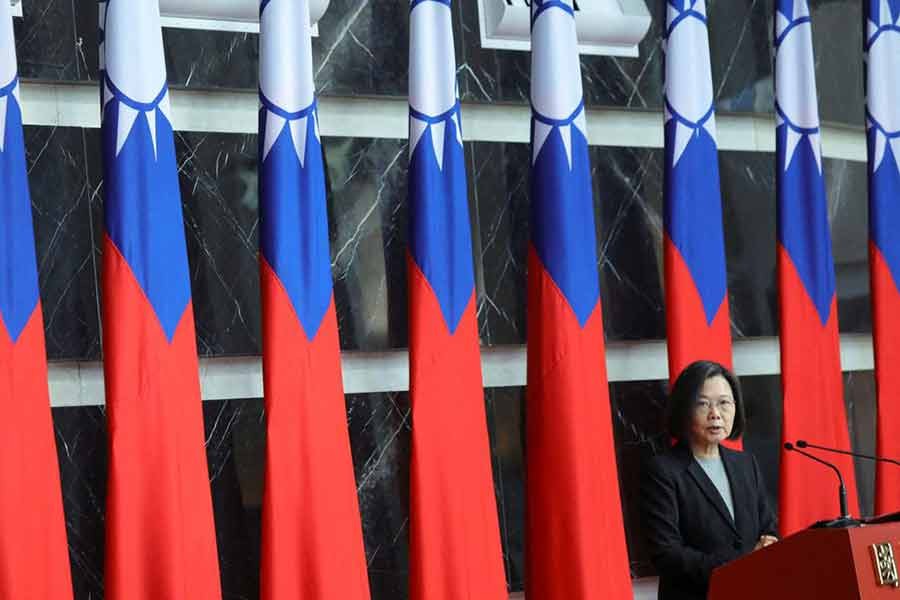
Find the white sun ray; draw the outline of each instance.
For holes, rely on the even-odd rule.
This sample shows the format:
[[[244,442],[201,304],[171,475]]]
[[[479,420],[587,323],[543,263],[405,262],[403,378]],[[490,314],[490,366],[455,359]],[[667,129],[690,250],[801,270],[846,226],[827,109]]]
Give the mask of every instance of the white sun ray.
[[[293,144],[297,157],[301,166],[305,166],[305,161],[306,145],[308,122],[308,116],[297,119],[293,119],[289,121],[289,125]]]
[[[148,126],[151,137],[154,154],[154,158],[158,158],[157,145],[156,111],[155,110],[145,111]]]
[[[125,104],[120,102],[119,105],[117,129],[116,156],[120,153],[128,136],[132,129],[139,112]]]
[[[547,138],[552,130],[552,126],[546,124],[539,121],[534,122],[532,165],[536,161],[537,157]]]
[[[103,104],[102,109],[104,112],[107,105],[114,97],[113,93],[108,86],[108,84],[104,79],[103,86]]]
[[[443,168],[444,142],[446,123],[444,120],[436,123],[431,124],[431,131],[432,143],[438,167],[442,170]]]
[[[705,1],[701,0],[699,0],[695,3],[694,7],[695,11],[705,16],[707,15],[706,7],[705,5]]]
[[[693,128],[687,126],[680,122],[676,123],[675,136],[675,140],[673,152],[673,166],[677,164],[695,132]]]
[[[667,23],[671,23],[680,15],[680,11],[671,4],[667,3]]]
[[[786,172],[791,163],[794,155],[795,150],[800,140],[803,136],[795,131],[789,126],[787,126],[785,156],[785,160],[783,168]]]
[[[165,92],[157,107],[163,114],[171,124],[171,109],[170,98],[168,88],[166,88]]]
[[[806,0],[794,0],[794,12],[793,19],[795,20],[800,18],[809,16],[808,6]]]
[[[892,24],[892,20],[890,8],[888,0],[880,0],[879,20],[881,25],[888,25]]]
[[[890,143],[891,149],[894,156],[895,161],[899,166],[900,164],[900,147],[900,138],[891,138]],[[897,167],[900,169],[900,166]]]
[[[866,25],[867,33],[866,31],[867,39],[871,39],[877,31],[879,27],[879,25],[870,19],[866,19]]]
[[[877,171],[884,157],[887,141],[886,137],[881,132],[876,130],[875,135],[875,149],[873,159],[873,166],[872,171]]]
[[[566,155],[568,166],[571,171],[572,168],[572,158],[571,125],[564,125],[559,127],[559,131]]]
[[[313,125],[314,129],[314,133],[318,141],[321,142],[321,137],[319,129],[319,123],[317,111],[313,109],[312,113]]]
[[[262,158],[264,161],[272,147],[284,128],[286,123],[284,118],[269,111],[266,116],[266,129],[264,135],[263,154]]]
[[[8,96],[0,97],[0,152],[5,151],[5,137]]]
[[[583,137],[587,140],[588,139],[585,113],[582,109],[572,122],[572,125],[580,131]]]
[[[453,114],[452,118],[455,128],[455,135],[457,142],[461,147],[463,143],[459,113],[457,112]]]
[[[411,116],[409,119],[409,155],[412,156],[421,138],[428,126],[428,123]]]
[[[822,172],[821,142],[821,135],[817,132],[807,136],[815,159],[817,163],[818,170],[821,175]]]
[[[776,11],[776,36],[780,36],[790,24],[788,20],[780,11]]]

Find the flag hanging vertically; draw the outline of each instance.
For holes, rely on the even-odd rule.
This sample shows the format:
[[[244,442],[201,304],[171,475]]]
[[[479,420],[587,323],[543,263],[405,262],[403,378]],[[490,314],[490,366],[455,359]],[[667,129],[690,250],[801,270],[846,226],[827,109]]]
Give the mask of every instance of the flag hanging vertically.
[[[102,137],[105,194],[102,287],[103,346],[108,422],[109,468],[106,517],[105,594],[109,600],[220,600],[221,594],[200,397],[197,353],[187,256],[157,0],[112,0],[100,6],[101,33]]]
[[[544,600],[564,600],[593,597],[630,598],[632,594],[623,523],[607,381],[591,174],[573,6],[571,0],[532,0],[531,104],[532,108],[531,238],[528,257],[527,388],[526,415],[527,503],[526,597]]]
[[[781,364],[783,399],[782,442],[803,439],[827,446],[850,449],[841,373],[835,280],[821,152],[810,17],[807,0],[776,0],[775,39],[777,239]],[[815,521],[839,517],[839,507],[834,488],[834,474],[825,467],[795,454],[782,451],[780,485],[780,528],[785,535],[807,527]],[[847,484],[850,510],[858,515],[854,468],[850,457],[831,458],[840,468]]]
[[[0,397],[5,413],[0,426],[0,598],[11,600],[63,600],[72,598],[70,568],[55,441],[49,401],[43,319],[39,292],[30,196],[27,177],[14,36],[9,3],[3,1],[0,10],[0,190],[0,365]]]
[[[324,170],[314,91],[309,5],[307,0],[273,0],[261,3],[260,34],[259,188],[260,196],[260,274],[263,326],[263,363],[267,434],[264,501],[262,513],[261,598],[265,600],[299,599],[310,600],[369,600],[369,591],[364,547],[347,425],[336,314],[332,286]]]
[[[674,381],[683,368],[697,360],[713,360],[731,368],[732,357],[716,135],[705,0],[667,0],[665,72],[664,185],[664,246],[667,343],[670,380]]]
[[[869,248],[875,370],[877,394],[877,455],[900,458],[900,440],[893,426],[900,421],[900,328],[900,224],[900,90],[897,84],[900,71],[900,0],[865,0],[865,48],[867,59],[867,123],[869,198]],[[900,510],[900,469],[879,462],[876,467],[875,513],[882,514]]]
[[[413,423],[410,474],[410,599],[415,600],[454,600],[468,598],[495,600],[507,597],[488,439],[476,316],[472,246],[459,106],[456,93],[456,69],[450,0],[412,0],[410,6],[409,87],[409,194],[410,216],[408,270],[410,337],[410,387]]]

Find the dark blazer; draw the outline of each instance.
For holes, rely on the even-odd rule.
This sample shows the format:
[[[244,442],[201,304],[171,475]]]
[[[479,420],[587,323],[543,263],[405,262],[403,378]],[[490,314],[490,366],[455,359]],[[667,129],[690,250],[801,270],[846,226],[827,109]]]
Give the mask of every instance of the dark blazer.
[[[776,535],[776,519],[767,499],[764,483],[756,460],[751,454],[720,447],[720,452],[731,487],[735,515],[733,520],[719,492],[685,444],[678,444],[667,452],[657,455],[646,463],[641,482],[641,511],[642,525],[649,547],[651,560],[660,575],[659,600],[700,600],[706,598],[710,575],[713,569],[752,551],[762,534]]]

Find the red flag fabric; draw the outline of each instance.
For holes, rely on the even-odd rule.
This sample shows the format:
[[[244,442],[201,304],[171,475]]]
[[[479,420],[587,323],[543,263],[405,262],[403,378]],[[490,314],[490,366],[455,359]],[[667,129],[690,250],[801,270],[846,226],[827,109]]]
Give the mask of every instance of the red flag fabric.
[[[113,0],[101,5],[102,43],[102,147],[104,163],[105,221],[102,274],[103,347],[109,439],[109,466],[106,520],[105,595],[108,600],[221,600],[220,583],[200,398],[196,342],[186,248],[162,46],[158,3],[154,0]]]
[[[776,66],[776,181],[778,220],[777,258],[779,291],[781,366],[783,397],[782,442],[792,442],[801,439],[831,447],[850,449],[841,373],[835,281],[820,144],[811,30],[807,0],[777,0],[775,26]],[[779,522],[782,534],[786,535],[807,527],[815,521],[840,517],[834,474],[826,467],[797,454],[783,452],[781,459]],[[839,455],[829,459],[837,464],[846,479],[850,511],[859,515],[853,460]]]
[[[895,49],[900,32],[896,25],[900,12],[900,1],[867,0],[864,4],[867,65],[867,124],[869,195],[869,250],[875,372],[877,391],[876,454],[900,460],[900,438],[895,429],[900,420],[900,325],[900,240],[897,233],[900,228],[900,212],[897,201],[900,190],[900,101],[895,84],[900,67],[900,56]],[[881,514],[900,511],[900,470],[893,465],[878,462],[876,469],[875,512]]]
[[[332,287],[324,171],[313,83],[308,0],[272,0],[262,5],[260,40],[260,262],[263,328],[263,358],[267,435],[262,531],[261,594],[262,600],[367,600],[369,596],[366,561],[348,434],[337,323]]]
[[[56,448],[48,394],[44,328],[39,292],[30,196],[28,188],[12,19],[8,3],[0,3],[0,124],[0,248],[0,397],[5,413],[0,426],[0,598],[7,600],[64,600],[73,598]]]
[[[531,102],[532,106],[531,237],[528,259],[528,338],[526,419],[527,505],[526,597],[541,600],[565,600],[589,598],[632,598],[632,592],[622,516],[606,368],[591,175],[573,4],[568,1],[532,2]]]
[[[412,426],[410,478],[410,600],[505,599],[507,595],[490,458],[476,318],[473,261],[459,106],[456,95],[456,70],[450,0],[413,0],[410,4],[410,121],[410,153],[409,186],[410,216],[408,268]]]

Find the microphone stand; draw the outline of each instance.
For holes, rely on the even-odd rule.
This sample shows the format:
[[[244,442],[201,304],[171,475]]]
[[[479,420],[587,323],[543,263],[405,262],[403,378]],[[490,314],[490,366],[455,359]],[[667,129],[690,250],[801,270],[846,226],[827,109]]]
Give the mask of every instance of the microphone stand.
[[[839,494],[840,516],[835,519],[818,521],[809,527],[811,528],[838,528],[857,527],[861,525],[860,521],[852,518],[848,509],[847,494],[842,475],[836,466],[813,455],[797,448],[791,442],[787,442],[783,445],[786,450],[796,452],[830,468],[836,473],[839,481]]]

